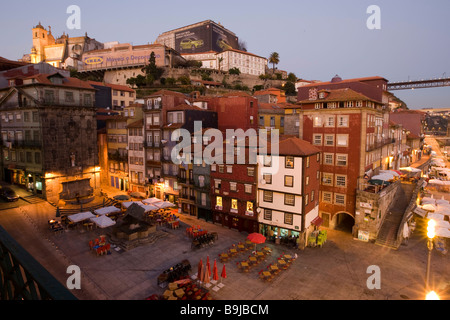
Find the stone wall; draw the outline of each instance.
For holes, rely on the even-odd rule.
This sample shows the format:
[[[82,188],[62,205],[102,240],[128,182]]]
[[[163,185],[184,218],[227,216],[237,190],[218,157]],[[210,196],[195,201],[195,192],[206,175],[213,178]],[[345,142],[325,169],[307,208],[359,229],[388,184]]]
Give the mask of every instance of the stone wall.
[[[354,228],[355,230],[354,234],[357,235],[359,230],[369,232],[369,240],[375,240],[385,217],[399,188],[401,188],[401,183],[400,180],[393,183],[378,193],[374,193],[357,190],[355,214],[355,224]]]

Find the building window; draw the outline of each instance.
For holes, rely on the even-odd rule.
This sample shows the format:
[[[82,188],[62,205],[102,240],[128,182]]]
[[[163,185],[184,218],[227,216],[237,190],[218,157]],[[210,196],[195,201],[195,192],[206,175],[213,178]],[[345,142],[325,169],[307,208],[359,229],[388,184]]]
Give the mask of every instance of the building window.
[[[336,166],[347,166],[348,159],[348,155],[344,154],[337,154],[336,157]]]
[[[333,184],[333,174],[331,173],[322,173],[322,184],[325,185],[332,186]]]
[[[334,165],[334,154],[329,153],[325,153],[324,156],[324,164],[327,165]]]
[[[322,192],[322,201],[328,203],[332,204],[332,193],[330,192],[324,192],[326,191]]]
[[[247,170],[248,177],[249,176],[253,177],[254,176],[255,168],[251,167],[248,167]]]
[[[264,116],[260,116],[259,119],[259,125],[263,127],[265,126],[265,123]]]
[[[217,196],[216,199],[216,204],[215,209],[218,210],[222,210],[223,206],[222,200],[223,201],[221,196]]]
[[[272,203],[273,201],[273,192],[271,191],[264,190],[263,196],[264,202],[268,202]]]
[[[346,195],[342,194],[340,194],[336,193],[334,196],[334,202],[336,205],[340,205],[345,206],[346,202]]]
[[[264,155],[264,167],[271,167],[272,165],[272,157],[269,155]]]
[[[219,173],[224,173],[224,165],[219,165]]]
[[[288,225],[293,225],[293,214],[291,213],[285,213],[284,216],[284,223]]]
[[[253,202],[249,201],[247,201],[246,206],[246,215],[254,216],[253,215]]]
[[[216,172],[216,165],[214,164],[211,165],[211,170],[212,172]]]
[[[310,157],[306,157],[306,167],[309,168],[310,166]]]
[[[73,92],[65,92],[65,102],[74,102],[74,97]]]
[[[284,203],[285,205],[294,206],[295,204],[295,195],[291,194],[285,194],[284,197]]]
[[[293,183],[294,177],[292,176],[285,176],[284,179],[284,185],[287,187],[293,187]]]
[[[309,202],[309,196],[307,193],[305,196],[305,204],[306,206]]]
[[[334,146],[334,135],[325,135],[325,146]]]
[[[266,173],[268,174],[263,174],[263,178],[267,185],[268,184],[272,184],[272,174]]]
[[[235,191],[233,192],[237,191],[237,183],[235,182],[230,182],[230,191]]]
[[[234,167],[230,166],[227,166],[227,173],[232,173],[233,170],[231,169]]]
[[[264,220],[271,221],[272,221],[272,210],[268,209],[264,209]]]
[[[322,134],[314,134],[313,137],[313,143],[314,145],[318,145],[321,146],[322,144]]]
[[[231,207],[230,212],[234,213],[238,213],[238,200],[236,199],[231,199]]]
[[[327,116],[326,118],[325,127],[334,127],[335,125],[335,117],[333,116]]]
[[[315,116],[313,122],[313,126],[316,127],[322,127],[323,123],[322,121],[322,117],[320,116]]]
[[[338,187],[346,187],[347,185],[346,181],[346,176],[344,175],[336,175],[336,179],[335,186]]]
[[[246,184],[245,185],[245,193],[247,193],[251,194],[252,192],[252,185]]]
[[[285,159],[285,168],[289,168],[293,169],[294,167],[294,157],[292,156],[286,156]]]
[[[339,127],[348,127],[349,125],[349,116],[338,116],[338,120],[337,125]]]
[[[313,189],[311,192],[311,202],[315,201],[314,200],[315,195],[315,191]]]
[[[336,140],[336,145],[339,147],[347,147],[348,145],[348,134],[338,134]]]

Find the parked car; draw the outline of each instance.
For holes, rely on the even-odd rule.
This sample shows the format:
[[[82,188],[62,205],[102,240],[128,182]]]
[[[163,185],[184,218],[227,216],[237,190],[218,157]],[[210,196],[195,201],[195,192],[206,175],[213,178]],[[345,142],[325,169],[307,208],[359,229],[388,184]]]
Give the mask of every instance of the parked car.
[[[4,187],[0,189],[0,197],[7,201],[11,201],[10,202],[19,200],[19,197],[15,191],[8,187]]]

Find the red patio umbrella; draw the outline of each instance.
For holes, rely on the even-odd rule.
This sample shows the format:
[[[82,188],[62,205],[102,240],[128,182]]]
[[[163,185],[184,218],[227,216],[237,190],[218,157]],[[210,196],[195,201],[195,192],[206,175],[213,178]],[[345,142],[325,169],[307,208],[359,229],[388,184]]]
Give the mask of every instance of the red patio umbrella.
[[[248,240],[255,244],[255,251],[256,249],[256,244],[260,244],[265,242],[266,241],[266,237],[259,233],[251,233],[253,234],[249,234],[247,238]]]
[[[202,259],[201,259],[198,265],[198,268],[197,279],[201,281],[201,273],[203,266],[203,264]]]
[[[214,260],[213,271],[213,280],[217,281],[219,278],[217,265],[216,260]]]
[[[211,275],[210,260],[208,255],[207,257],[207,264],[206,262],[207,269],[206,269],[208,273],[209,278]]]
[[[211,273],[208,265],[207,265],[204,271],[203,277],[202,278],[202,282],[205,283],[210,283],[210,273]]]
[[[205,265],[204,267],[202,263],[201,268],[201,269],[198,280],[201,282],[203,282],[204,279],[203,279],[205,276]]]
[[[222,271],[221,276],[222,279],[226,279],[227,277],[225,264],[224,263]]]

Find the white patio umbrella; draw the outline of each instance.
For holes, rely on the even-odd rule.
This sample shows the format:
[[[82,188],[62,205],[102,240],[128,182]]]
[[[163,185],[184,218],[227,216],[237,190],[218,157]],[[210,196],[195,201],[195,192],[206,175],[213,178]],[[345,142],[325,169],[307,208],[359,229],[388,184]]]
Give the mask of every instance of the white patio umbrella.
[[[173,207],[176,205],[172,203],[167,201],[165,201],[160,203],[158,202],[159,203],[155,203],[153,204],[161,209],[172,207]]]
[[[139,203],[140,206],[145,209],[145,212],[149,212],[152,211],[157,210],[160,208],[154,205],[151,205],[147,204]]]
[[[436,228],[436,231],[435,232],[436,236],[441,237],[450,238],[450,230],[446,228]]]
[[[437,213],[430,213],[427,215],[427,219],[432,219],[436,221],[441,220],[443,221],[444,219],[444,215]]]
[[[423,208],[424,210],[433,212],[436,211],[436,207],[434,205],[430,204],[426,204],[422,206],[422,210]]]
[[[96,217],[90,212],[82,212],[80,213],[68,216],[68,219],[73,222],[75,223],[90,219]]]
[[[163,201],[157,198],[153,197],[154,198],[150,198],[142,200],[142,202],[148,204],[152,204],[160,202],[164,202]]]
[[[108,206],[110,207],[106,207],[95,210],[94,213],[98,215],[106,215],[108,214],[121,212],[121,210],[120,209],[115,207],[116,206]]]
[[[105,215],[102,215],[102,216],[91,218],[90,220],[95,223],[98,227],[102,228],[106,228],[116,224],[116,222],[110,218]]]
[[[133,203],[137,203],[138,205],[142,205],[142,202],[138,201],[128,201],[126,202],[122,202],[122,206],[126,208],[127,210]]]

